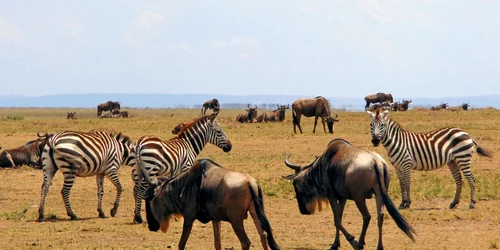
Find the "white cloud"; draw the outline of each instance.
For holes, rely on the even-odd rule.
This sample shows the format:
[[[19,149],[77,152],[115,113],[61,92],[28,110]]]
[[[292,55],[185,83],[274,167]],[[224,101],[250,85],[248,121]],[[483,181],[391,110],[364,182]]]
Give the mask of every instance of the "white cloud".
[[[28,35],[27,31],[23,30],[12,24],[6,19],[2,18],[0,18],[0,41],[3,41],[7,43],[18,43],[23,42],[27,39]]]
[[[74,40],[79,42],[83,42],[84,41],[83,30],[83,25],[76,23],[69,18],[65,17],[61,17],[56,20],[56,24],[67,31],[68,32],[68,36]]]
[[[360,1],[356,3],[358,3],[358,7],[365,13],[373,20],[380,23],[387,23],[392,21],[394,19],[388,15],[384,9],[380,4],[378,1]]]
[[[152,34],[154,34],[158,32],[157,25],[158,24],[165,20],[165,17],[162,15],[153,11],[139,11],[138,15],[133,19],[132,18],[131,24],[135,29],[146,32]]]

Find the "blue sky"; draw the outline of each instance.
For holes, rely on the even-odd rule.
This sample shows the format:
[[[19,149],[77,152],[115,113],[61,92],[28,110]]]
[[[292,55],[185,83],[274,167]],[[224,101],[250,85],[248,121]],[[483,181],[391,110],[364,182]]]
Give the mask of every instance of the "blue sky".
[[[32,96],[77,93],[208,93],[242,95],[251,94],[283,94],[287,95],[357,97],[381,91],[404,97],[444,97],[500,94],[500,1],[397,1],[247,0],[188,1],[184,0],[139,1],[133,0],[79,1],[45,1],[3,0],[0,6],[0,95],[28,95]]]

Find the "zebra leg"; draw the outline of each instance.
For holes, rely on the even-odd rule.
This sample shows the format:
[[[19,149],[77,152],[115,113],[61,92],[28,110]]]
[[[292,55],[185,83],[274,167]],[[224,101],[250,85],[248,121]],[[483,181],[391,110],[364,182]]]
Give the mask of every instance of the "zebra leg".
[[[73,213],[69,200],[70,193],[72,186],[73,186],[76,175],[75,171],[70,168],[74,168],[71,166],[68,167],[69,171],[70,172],[64,173],[64,184],[62,189],[61,192],[65,205],[67,211],[67,215],[72,219],[70,220],[78,220],[78,217]]]
[[[41,191],[41,198],[39,207],[38,211],[39,215],[38,219],[39,223],[44,221],[44,207],[46,195],[47,195],[50,187],[51,186],[53,177],[57,171],[57,167],[56,169],[49,158],[48,163],[44,163],[44,170],[43,168],[44,174],[44,180],[42,184]]]
[[[117,193],[113,208],[110,211],[111,216],[114,217],[115,217],[118,207],[119,207],[120,199],[123,189],[121,184],[119,180],[118,173],[117,169],[113,167],[110,174],[109,173],[108,177],[112,182],[116,188],[117,189]]]
[[[456,163],[453,161],[452,161],[448,163],[448,166],[451,172],[456,185],[456,190],[454,199],[450,205],[449,206],[450,209],[454,209],[459,202],[460,199],[463,182],[460,170]]]
[[[475,208],[476,198],[475,183],[475,179],[470,167],[471,163],[470,157],[468,163],[469,164],[465,164],[462,166],[460,166],[460,169],[462,173],[463,173],[469,184],[471,192],[471,201],[469,205],[469,209],[473,209]]]
[[[406,208],[407,200],[407,195],[404,178],[403,172],[399,168],[395,168],[399,181],[402,197],[402,201],[400,205],[399,204],[399,209],[404,209]]]
[[[142,185],[140,184],[142,183],[136,183],[134,186],[135,210],[134,208],[134,223],[138,224],[142,224],[143,220],[141,216],[141,209],[142,201],[145,197],[145,195],[147,190],[146,186]]]
[[[104,182],[104,175],[102,175],[98,174],[97,176],[96,174],[96,179],[98,191],[97,193],[98,199],[97,209],[100,218],[105,218],[105,215],[102,209],[102,199],[104,191],[103,180]]]
[[[401,209],[405,209],[410,208],[411,200],[410,194],[411,174],[411,166],[407,165],[402,168],[402,176],[404,181],[404,185],[406,198],[403,199],[403,208]]]

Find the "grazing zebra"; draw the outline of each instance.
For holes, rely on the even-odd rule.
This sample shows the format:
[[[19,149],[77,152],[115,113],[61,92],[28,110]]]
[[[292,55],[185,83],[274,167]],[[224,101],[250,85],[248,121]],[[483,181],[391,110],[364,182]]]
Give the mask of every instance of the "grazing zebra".
[[[156,176],[166,176],[172,178],[177,176],[181,173],[190,168],[194,163],[197,157],[207,143],[211,143],[227,152],[231,150],[232,144],[224,132],[215,121],[217,113],[209,115],[203,116],[184,126],[176,137],[165,141],[159,138],[147,136],[142,137],[138,140],[136,148],[137,158],[137,163],[133,166],[132,177],[135,183],[134,188],[135,207],[134,214],[134,222],[139,224],[143,221],[141,215],[141,203],[145,196],[147,188],[151,182],[155,184],[157,181]]]
[[[44,207],[45,199],[50,187],[54,175],[59,168],[64,176],[64,184],[61,192],[63,197],[68,216],[73,220],[78,220],[77,216],[72,211],[69,200],[70,191],[77,176],[80,177],[96,176],[98,191],[98,206],[97,210],[100,218],[104,218],[105,216],[102,210],[102,198],[104,191],[103,186],[104,176],[108,177],[116,187],[117,191],[116,199],[110,213],[114,217],[117,211],[122,190],[122,186],[118,177],[118,170],[122,164],[132,165],[135,157],[134,146],[131,142],[130,138],[122,134],[114,135],[102,131],[80,132],[68,131],[55,134],[49,137],[47,144],[44,148],[42,154],[42,163],[44,175],[44,179],[42,187],[38,221],[44,221]]]
[[[398,209],[404,209],[409,208],[411,203],[410,194],[410,170],[431,171],[448,164],[456,184],[456,191],[454,199],[449,207],[454,209],[459,202],[463,182],[461,172],[463,173],[469,184],[471,191],[471,202],[468,208],[474,208],[476,202],[475,183],[474,177],[471,170],[472,154],[475,146],[478,153],[483,156],[492,157],[484,148],[480,147],[474,139],[466,132],[458,128],[448,127],[424,133],[418,133],[406,131],[395,121],[389,118],[389,111],[383,111],[377,110],[376,113],[368,111],[367,112],[371,118],[371,130],[372,142],[375,147],[382,143],[388,154],[390,161],[395,168],[398,176],[402,193],[402,202]]]

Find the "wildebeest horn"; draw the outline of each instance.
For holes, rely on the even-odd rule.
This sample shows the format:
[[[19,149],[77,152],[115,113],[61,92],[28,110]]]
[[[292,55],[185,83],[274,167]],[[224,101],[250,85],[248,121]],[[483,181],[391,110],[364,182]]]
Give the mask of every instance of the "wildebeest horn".
[[[250,109],[250,105],[249,103],[247,107]]]
[[[254,109],[258,109],[257,108],[256,104]]]
[[[286,158],[285,161],[285,165],[294,170],[295,170],[296,174],[297,173],[299,172],[301,168],[300,166],[291,164],[288,160],[291,155],[290,153]]]
[[[337,113],[333,113],[335,114],[335,117],[333,118],[338,118],[338,114]]]

